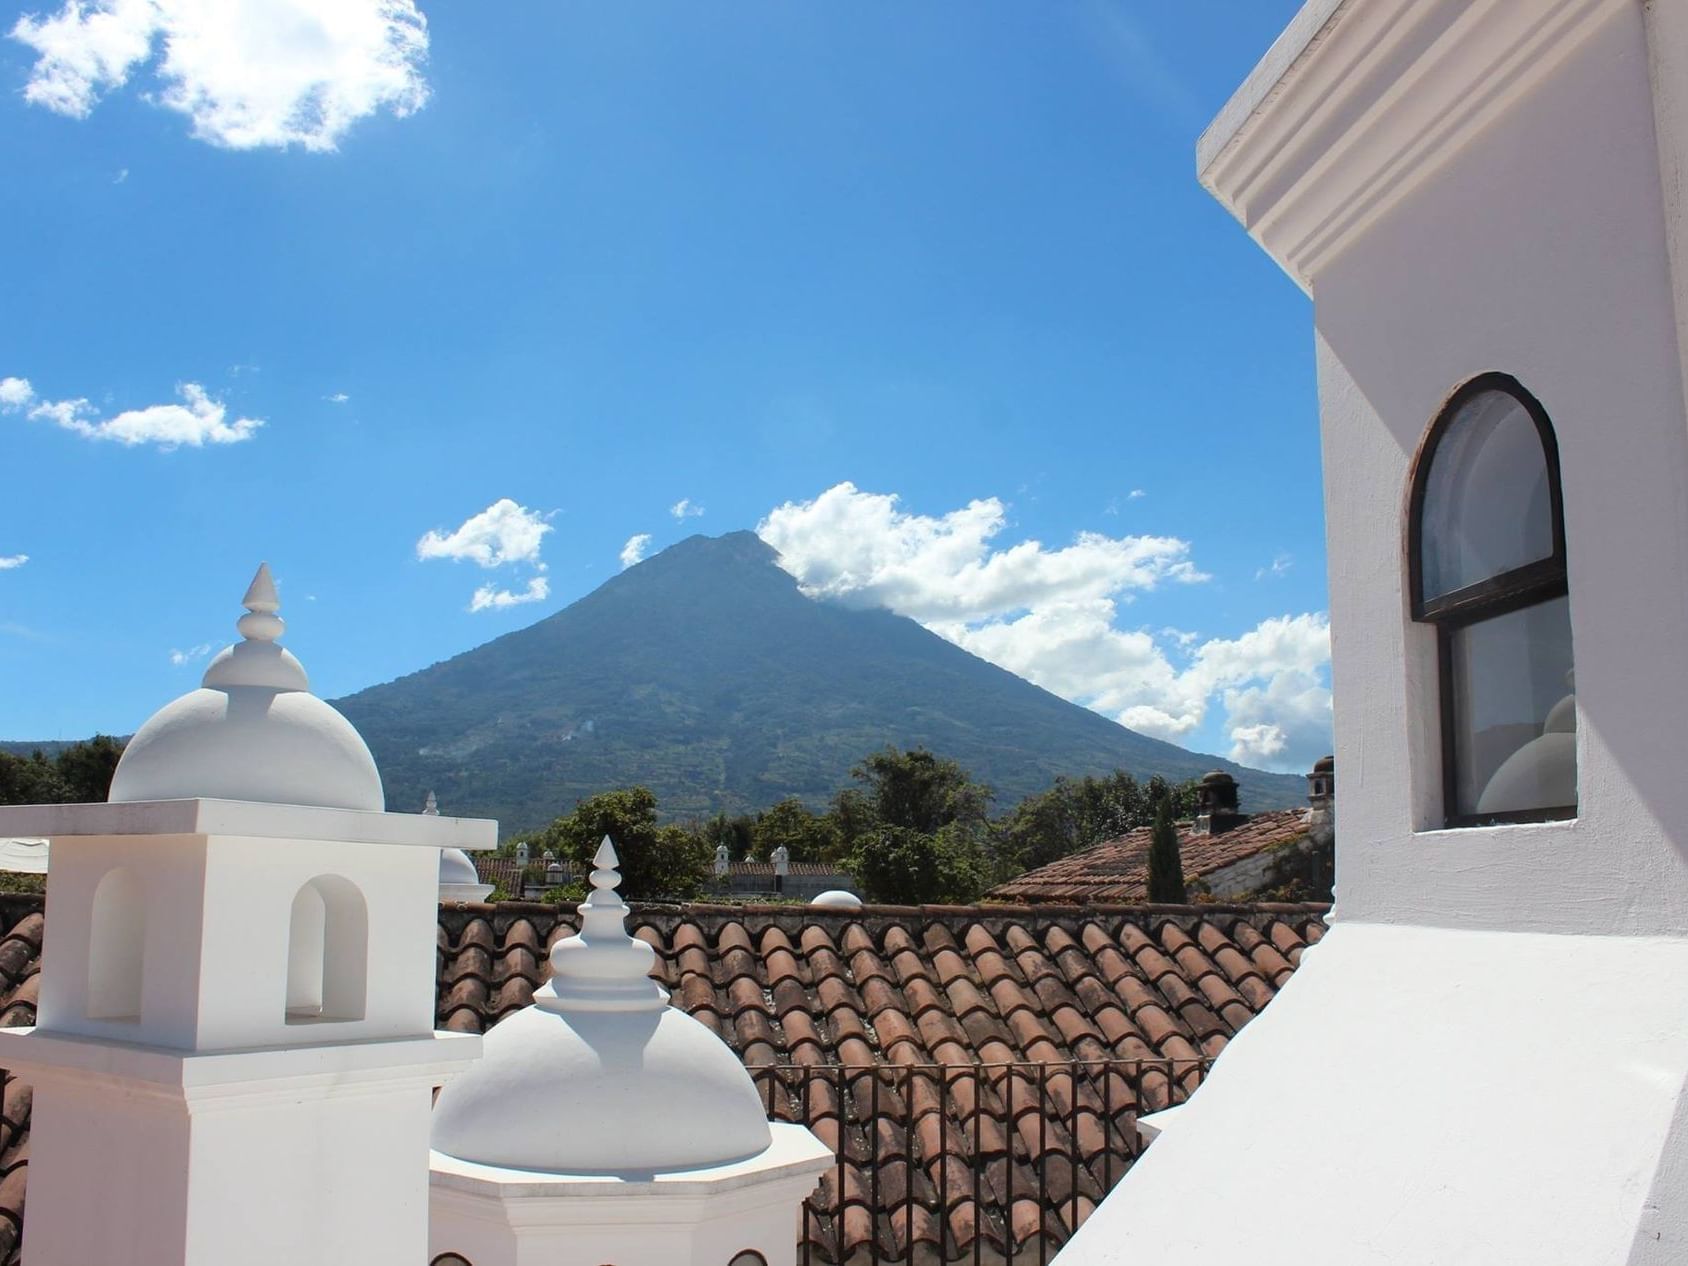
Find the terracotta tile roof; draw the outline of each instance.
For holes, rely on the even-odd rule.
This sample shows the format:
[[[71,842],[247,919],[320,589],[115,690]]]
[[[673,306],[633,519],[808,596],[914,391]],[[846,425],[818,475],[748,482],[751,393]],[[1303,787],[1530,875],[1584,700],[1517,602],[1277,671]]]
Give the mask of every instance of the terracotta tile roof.
[[[1147,860],[1151,830],[1145,826],[1032,870],[990,891],[987,899],[1021,903],[1122,904],[1141,902],[1147,897]],[[1186,880],[1196,880],[1306,834],[1305,808],[1262,812],[1215,836],[1197,831],[1193,822],[1178,823],[1181,860]]]
[[[38,894],[0,894],[0,985],[0,1026],[10,1027],[35,1024],[43,925],[43,897]],[[30,1086],[8,1073],[0,1072],[0,1263],[15,1266],[20,1252],[29,1144],[28,1133],[32,1094]]]
[[[976,1240],[983,1261],[1001,1261],[1010,1236],[1018,1253],[1055,1250],[1138,1154],[1134,1116],[1181,1100],[1225,1043],[1269,1001],[1322,930],[1323,905],[1168,907],[868,907],[863,910],[698,905],[634,907],[633,928],[658,951],[659,975],[678,1004],[725,1039],[759,1080],[775,1116],[807,1122],[841,1157],[812,1202],[823,1214],[804,1218],[802,1232],[811,1261],[859,1258],[876,1242],[887,1261],[971,1259]],[[438,1021],[447,1029],[482,1031],[526,1004],[545,975],[549,945],[575,930],[572,909],[509,903],[441,910]]]
[[[517,892],[521,879],[522,865],[514,859],[486,854],[470,854],[480,882],[484,884],[502,884],[507,892]]]
[[[829,876],[838,875],[847,877],[841,867],[826,863],[791,861],[788,865],[788,874],[793,876],[802,875]],[[730,864],[730,875],[764,876],[773,877],[774,869],[772,862],[762,861],[739,861]]]
[[[1322,930],[1323,905],[1161,907],[875,907],[830,912],[802,906],[635,906],[633,928],[658,950],[659,975],[678,1004],[722,1036],[757,1077],[780,1119],[805,1120],[841,1158],[823,1182],[803,1231],[810,1260],[861,1259],[875,1242],[889,1260],[967,1260],[1001,1261],[1005,1239],[1054,1251],[1137,1154],[1133,1117],[1183,1098],[1212,1056],[1269,1001]],[[441,1028],[481,1032],[525,1004],[546,974],[549,945],[575,929],[573,908],[507,902],[440,909],[437,1014]],[[0,1025],[33,1023],[42,926],[40,896],[0,895]],[[28,1149],[29,1087],[7,1075],[0,1087],[0,1264],[17,1263]]]

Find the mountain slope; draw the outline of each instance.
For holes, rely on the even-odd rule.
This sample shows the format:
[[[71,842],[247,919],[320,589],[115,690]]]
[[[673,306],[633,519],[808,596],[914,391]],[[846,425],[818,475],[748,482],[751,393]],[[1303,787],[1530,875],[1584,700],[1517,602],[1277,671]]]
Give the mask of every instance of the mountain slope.
[[[498,817],[507,832],[538,826],[590,793],[640,782],[655,791],[666,815],[684,817],[758,809],[792,794],[818,805],[848,781],[848,768],[877,747],[923,745],[958,762],[995,788],[998,811],[1047,786],[1055,777],[1127,769],[1142,779],[1156,772],[1178,781],[1220,766],[1238,777],[1247,810],[1301,803],[1303,779],[1251,770],[1137,734],[1041,689],[950,644],[905,617],[811,601],[778,565],[774,551],[751,532],[718,538],[693,537],[629,569],[559,613],[425,670],[335,702],[366,738],[383,772],[390,806],[408,808],[433,789],[449,813]]]

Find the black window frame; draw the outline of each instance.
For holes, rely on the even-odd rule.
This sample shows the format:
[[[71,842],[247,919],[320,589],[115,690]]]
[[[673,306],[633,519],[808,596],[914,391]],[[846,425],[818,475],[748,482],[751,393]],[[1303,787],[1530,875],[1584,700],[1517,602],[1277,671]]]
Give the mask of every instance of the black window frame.
[[[1568,586],[1560,461],[1556,435],[1544,406],[1513,375],[1490,371],[1465,382],[1445,401],[1428,430],[1415,459],[1409,507],[1407,549],[1412,620],[1436,628],[1437,645],[1444,828],[1456,828],[1575,819],[1578,805],[1484,814],[1462,814],[1452,811],[1458,802],[1452,659],[1453,633],[1467,626],[1567,596]],[[1439,447],[1462,408],[1475,397],[1492,392],[1507,394],[1523,407],[1535,426],[1547,472],[1551,520],[1551,555],[1428,600],[1424,597],[1423,517],[1429,478]]]

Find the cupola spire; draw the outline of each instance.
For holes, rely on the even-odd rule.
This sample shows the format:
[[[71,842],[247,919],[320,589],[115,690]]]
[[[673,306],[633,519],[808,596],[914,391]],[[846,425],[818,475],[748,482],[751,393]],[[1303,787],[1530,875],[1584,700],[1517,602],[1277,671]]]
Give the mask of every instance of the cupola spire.
[[[549,955],[554,977],[535,994],[535,1005],[554,1012],[585,1011],[637,1012],[662,1010],[668,1002],[668,994],[649,974],[655,962],[655,950],[629,934],[624,923],[629,910],[619,894],[619,859],[607,834],[593,858],[594,868],[589,877],[592,893],[579,908],[581,931],[555,944]]]
[[[285,623],[277,613],[280,606],[276,585],[266,561],[261,563],[241,602],[248,610],[237,620],[237,629],[244,640],[224,650],[208,665],[201,686],[216,689],[247,686],[278,690],[309,691],[308,677],[297,659],[276,642],[285,629]]]
[[[280,605],[276,587],[267,562],[262,562],[242,601],[248,612],[237,623],[237,629],[244,637],[255,641],[274,642],[285,629],[285,622],[276,614]]]

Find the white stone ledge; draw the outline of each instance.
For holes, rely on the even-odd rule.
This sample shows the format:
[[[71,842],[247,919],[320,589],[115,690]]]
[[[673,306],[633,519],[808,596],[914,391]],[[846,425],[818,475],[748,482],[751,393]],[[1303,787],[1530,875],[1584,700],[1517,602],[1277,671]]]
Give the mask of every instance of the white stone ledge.
[[[1204,134],[1198,146],[1199,179],[1302,288],[1311,291],[1314,277],[1361,233],[1545,78],[1616,12],[1640,0],[1416,0],[1410,5],[1369,0],[1311,0]]]
[[[0,808],[0,836],[60,838],[83,837],[213,835],[446,848],[489,849],[497,845],[497,824],[494,820],[341,809],[200,798],[138,802],[16,806]]]
[[[430,1160],[433,1186],[482,1196],[517,1197],[525,1200],[555,1197],[577,1203],[584,1197],[597,1197],[611,1201],[660,1194],[666,1197],[714,1196],[737,1189],[760,1187],[775,1180],[810,1180],[835,1162],[834,1154],[805,1127],[790,1123],[771,1123],[772,1143],[757,1155],[727,1164],[675,1171],[574,1175],[514,1169],[469,1162],[434,1151]]]
[[[196,1053],[47,1031],[36,1027],[0,1028],[0,1066],[35,1085],[53,1081],[203,1102],[223,1099],[248,1105],[256,1098],[298,1098],[321,1094],[355,1093],[361,1088],[384,1091],[403,1085],[432,1086],[442,1084],[480,1056],[480,1035],[438,1032],[412,1038],[360,1041],[289,1048],[267,1048]]]

